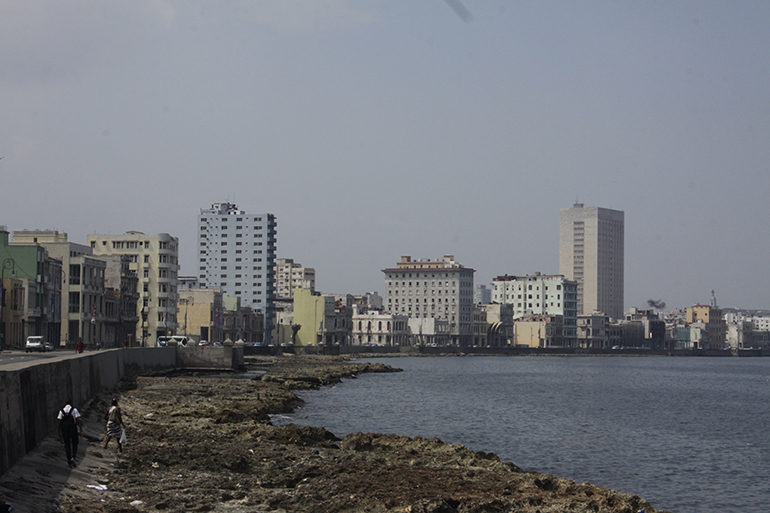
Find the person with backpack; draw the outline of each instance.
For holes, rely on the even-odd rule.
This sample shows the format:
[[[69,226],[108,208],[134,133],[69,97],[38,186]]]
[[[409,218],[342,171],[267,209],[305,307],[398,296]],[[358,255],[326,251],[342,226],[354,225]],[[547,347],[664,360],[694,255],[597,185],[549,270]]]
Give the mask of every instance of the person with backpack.
[[[58,425],[58,438],[64,442],[67,460],[69,468],[74,468],[79,442],[79,437],[83,437],[82,421],[78,410],[71,405],[72,400],[68,399],[65,405],[59,412],[57,417]]]

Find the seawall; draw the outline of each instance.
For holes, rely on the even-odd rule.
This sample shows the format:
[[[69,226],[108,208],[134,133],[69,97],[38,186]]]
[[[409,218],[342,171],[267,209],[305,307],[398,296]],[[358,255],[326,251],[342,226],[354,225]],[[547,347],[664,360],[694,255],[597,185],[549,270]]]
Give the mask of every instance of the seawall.
[[[425,346],[421,347],[415,346],[392,347],[384,346],[341,346],[330,348],[303,347],[298,348],[282,348],[284,352],[296,352],[302,354],[328,354],[351,355],[384,356],[390,355],[413,356],[447,356],[451,355],[506,356],[662,356],[685,357],[753,357],[770,356],[770,351],[759,349],[733,350],[689,350],[681,349],[677,350],[628,348],[620,349],[599,349],[567,348],[489,347]]]
[[[180,347],[113,349],[80,354],[68,353],[59,356],[0,366],[0,475],[2,475],[46,437],[57,431],[56,415],[67,399],[71,399],[76,407],[82,408],[99,393],[116,385],[124,377],[177,368],[212,368],[227,369],[243,367],[243,347]]]

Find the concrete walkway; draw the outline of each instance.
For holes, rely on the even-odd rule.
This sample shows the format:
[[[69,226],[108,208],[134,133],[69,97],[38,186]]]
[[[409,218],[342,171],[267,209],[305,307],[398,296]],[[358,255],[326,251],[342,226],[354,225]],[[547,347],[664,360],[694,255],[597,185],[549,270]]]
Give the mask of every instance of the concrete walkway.
[[[108,398],[104,396],[84,408],[76,406],[82,415],[84,436],[80,439],[75,469],[68,468],[63,444],[54,433],[45,438],[34,450],[30,452],[0,478],[0,496],[14,507],[14,513],[45,513],[58,511],[59,501],[66,497],[78,498],[87,496],[92,498],[114,493],[109,491],[109,475],[116,461],[117,447],[114,441],[110,441],[110,446],[106,451],[101,445],[105,430],[102,407],[106,408]],[[98,405],[100,411],[96,411]]]

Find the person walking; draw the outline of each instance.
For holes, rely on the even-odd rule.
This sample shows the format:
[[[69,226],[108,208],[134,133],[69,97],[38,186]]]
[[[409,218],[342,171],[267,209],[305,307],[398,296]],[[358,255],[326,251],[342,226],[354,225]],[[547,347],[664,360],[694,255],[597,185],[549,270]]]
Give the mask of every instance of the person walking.
[[[106,428],[107,430],[106,438],[103,447],[106,449],[111,438],[115,437],[120,452],[122,452],[122,447],[123,421],[117,398],[113,398],[111,407],[105,413],[104,417],[107,422]]]
[[[70,468],[74,468],[79,442],[79,438],[83,436],[82,422],[81,417],[77,409],[72,406],[72,401],[68,399],[65,405],[59,412],[57,416],[58,430],[58,438],[64,442],[66,458]]]
[[[14,507],[10,504],[5,501],[6,497],[0,492],[0,513],[10,513],[14,511]]]

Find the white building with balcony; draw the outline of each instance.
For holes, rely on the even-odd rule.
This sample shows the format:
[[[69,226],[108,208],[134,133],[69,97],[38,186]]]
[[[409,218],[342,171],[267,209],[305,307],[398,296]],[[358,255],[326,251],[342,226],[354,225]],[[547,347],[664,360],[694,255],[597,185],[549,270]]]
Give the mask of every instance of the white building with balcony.
[[[354,345],[406,346],[410,344],[409,336],[408,317],[404,315],[393,314],[370,309],[362,305],[353,304],[351,340]]]
[[[544,275],[536,272],[534,275],[516,276],[509,275],[499,276],[493,279],[493,289],[492,298],[493,302],[513,306],[513,319],[518,319],[530,316],[561,316],[563,320],[563,342],[566,347],[577,347],[577,282],[567,279],[562,275]]]

